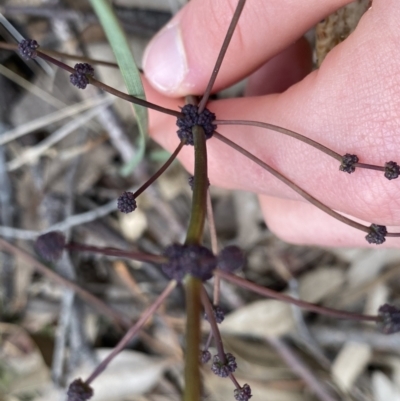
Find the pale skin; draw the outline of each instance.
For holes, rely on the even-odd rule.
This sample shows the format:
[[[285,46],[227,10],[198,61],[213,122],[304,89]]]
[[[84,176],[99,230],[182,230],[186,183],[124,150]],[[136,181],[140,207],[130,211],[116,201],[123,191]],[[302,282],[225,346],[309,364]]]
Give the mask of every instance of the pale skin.
[[[349,153],[356,154],[361,162],[382,165],[391,160],[400,164],[400,10],[397,0],[374,0],[372,8],[366,12],[354,33],[329,53],[319,70],[311,72],[310,49],[301,37],[311,27],[331,13],[349,2],[342,0],[248,0],[215,85],[215,91],[229,86],[261,67],[250,79],[246,92],[247,97],[209,102],[208,108],[216,114],[218,119],[241,119],[267,122],[296,131],[321,143],[341,154]],[[400,232],[400,178],[390,181],[384,178],[382,172],[360,169],[351,175],[338,171],[338,162],[296,140],[258,128],[221,125],[217,131],[239,144],[272,166],[328,206],[359,221],[387,225],[389,232]],[[188,94],[202,94],[206,86],[235,5],[236,0],[192,0],[174,19],[166,35],[149,47],[143,65],[148,80],[145,84],[148,100],[175,109],[184,103],[182,97]],[[210,182],[214,185],[251,191],[259,194],[260,204],[269,228],[284,240],[295,243],[331,246],[366,246],[365,233],[349,227],[318,210],[260,168],[216,139],[208,140]],[[154,139],[172,152],[178,144],[174,117],[150,111],[150,132]],[[175,37],[181,38],[186,57],[186,68],[179,67],[178,54],[169,49]],[[185,147],[179,158],[190,172],[193,168],[193,148]],[[400,247],[400,238],[389,238],[381,247]]]

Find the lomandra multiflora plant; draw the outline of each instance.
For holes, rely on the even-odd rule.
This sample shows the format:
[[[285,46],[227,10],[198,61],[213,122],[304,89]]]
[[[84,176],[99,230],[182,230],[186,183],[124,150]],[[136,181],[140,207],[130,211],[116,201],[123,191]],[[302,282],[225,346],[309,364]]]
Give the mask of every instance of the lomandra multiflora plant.
[[[292,298],[234,275],[246,263],[243,253],[237,246],[228,246],[219,251],[214,245],[212,251],[203,245],[203,231],[206,218],[212,219],[207,200],[209,188],[207,145],[210,141],[218,141],[243,155],[251,163],[256,164],[317,208],[344,224],[359,230],[369,244],[383,244],[387,237],[400,237],[400,233],[389,232],[385,226],[374,222],[366,226],[333,210],[294,182],[287,176],[274,169],[270,164],[218,132],[218,126],[243,126],[243,136],[248,126],[260,128],[260,135],[264,135],[262,130],[274,131],[317,149],[333,160],[332,169],[354,177],[360,169],[376,170],[382,174],[382,180],[393,180],[399,177],[400,167],[394,160],[387,160],[384,165],[375,165],[346,149],[333,149],[309,138],[304,134],[262,121],[231,120],[218,118],[208,101],[221,66],[246,2],[239,0],[235,9],[205,91],[201,97],[187,95],[185,106],[176,110],[163,107],[137,97],[123,93],[97,80],[95,68],[86,62],[78,63],[72,67],[56,59],[41,49],[38,43],[33,39],[22,40],[17,46],[1,43],[1,48],[17,50],[25,59],[41,58],[68,72],[71,84],[83,90],[90,84],[138,106],[150,108],[175,120],[177,125],[176,148],[168,160],[153,177],[135,192],[123,192],[117,201],[120,213],[134,213],[138,196],[162,174],[175,159],[184,147],[194,150],[194,174],[188,182],[193,191],[191,213],[184,244],[172,243],[159,255],[140,252],[129,252],[116,249],[95,247],[67,240],[61,232],[48,232],[37,239],[35,249],[44,260],[51,262],[58,260],[64,251],[86,251],[153,263],[158,266],[170,280],[166,288],[133,326],[110,308],[72,282],[63,279],[63,283],[73,288],[76,293],[99,308],[127,329],[126,334],[106,359],[97,366],[89,377],[75,379],[68,388],[69,401],[83,401],[91,398],[93,394],[91,383],[95,380],[101,380],[101,374],[108,365],[139,331],[145,323],[177,286],[185,288],[187,313],[185,343],[185,384],[183,396],[184,401],[199,401],[202,396],[200,365],[208,364],[212,372],[222,378],[229,378],[232,382],[233,398],[239,401],[247,401],[253,396],[249,384],[237,382],[235,375],[237,364],[234,355],[225,351],[218,326],[225,318],[218,304],[219,280],[223,279],[261,295],[293,304],[310,311],[341,319],[376,322],[381,331],[388,334],[400,331],[400,310],[389,304],[382,305],[376,315],[362,315],[324,307]],[[202,317],[210,324],[210,335],[206,343],[202,344],[200,326]],[[214,300],[210,299],[204,287],[204,283],[214,277]],[[318,169],[313,160],[307,160],[307,165],[298,168]],[[209,350],[213,342],[218,353],[212,356]],[[3,248],[13,250],[12,246],[1,241]],[[55,273],[50,273],[54,279],[62,281]],[[29,255],[24,254],[26,259],[33,260]],[[43,271],[45,267],[35,262]],[[378,174],[373,170],[369,174]],[[215,241],[216,234],[211,233]],[[251,2],[245,6],[251,7]]]

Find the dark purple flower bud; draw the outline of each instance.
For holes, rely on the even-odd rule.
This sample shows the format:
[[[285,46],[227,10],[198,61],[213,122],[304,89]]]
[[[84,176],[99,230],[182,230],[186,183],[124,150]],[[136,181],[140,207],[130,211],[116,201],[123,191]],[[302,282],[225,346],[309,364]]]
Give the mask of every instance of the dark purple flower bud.
[[[89,63],[77,63],[74,67],[75,72],[74,73],[70,75],[70,81],[73,85],[78,87],[80,89],[85,89],[86,87],[89,83],[89,76],[92,77],[94,76],[94,70]]]
[[[225,317],[224,311],[222,309],[219,305],[213,305],[213,309],[214,317],[216,321],[218,324],[222,323]],[[208,322],[208,317],[206,313],[205,312],[204,317]]]
[[[400,310],[394,306],[387,303],[383,305],[378,309],[378,315],[381,319],[377,322],[379,330],[385,334],[392,334],[400,331]]]
[[[187,271],[184,265],[184,261],[185,247],[179,244],[173,244],[165,249],[164,255],[169,259],[167,263],[162,264],[161,268],[168,278],[175,280],[179,282],[183,279]]]
[[[125,192],[118,198],[117,202],[117,206],[119,211],[123,213],[130,213],[134,211],[137,207],[137,204],[133,193],[131,192]]]
[[[346,154],[342,157],[342,161],[341,164],[339,168],[340,171],[346,172],[350,174],[354,172],[355,171],[355,167],[354,164],[359,162],[358,156],[350,154]]]
[[[20,55],[27,60],[34,59],[37,57],[37,51],[36,51],[39,46],[36,40],[26,39],[25,39],[18,43],[18,50]]]
[[[80,378],[75,380],[70,384],[70,385],[67,392],[68,400],[69,401],[86,401],[90,399],[93,395],[93,389],[85,382],[83,382]]]
[[[176,125],[180,128],[177,132],[179,138],[182,140],[186,139],[186,145],[194,145],[192,130],[193,126],[198,125],[202,127],[205,133],[206,139],[208,139],[212,137],[214,131],[217,127],[213,122],[215,119],[215,114],[211,112],[207,109],[205,109],[200,113],[198,113],[198,107],[194,105],[186,104],[181,110],[183,117],[177,119]]]
[[[386,163],[385,164],[385,170],[384,175],[388,180],[397,179],[400,174],[400,167],[396,162],[390,161]]]
[[[385,238],[387,231],[386,226],[371,224],[371,226],[369,227],[371,231],[365,237],[368,243],[372,244],[376,244],[378,245],[384,243],[386,239]]]
[[[213,271],[217,265],[217,259],[209,249],[199,245],[180,245],[177,244],[170,246],[165,250],[164,255],[169,258],[169,261],[161,266],[163,271],[170,279],[174,279],[180,282],[186,274],[190,274],[204,281],[210,279]]]
[[[240,389],[235,389],[234,392],[234,396],[235,400],[240,401],[247,401],[252,397],[251,390],[250,386],[248,384],[244,384]]]
[[[206,364],[211,358],[211,353],[207,350],[203,350],[205,351],[201,351],[200,356],[200,361],[202,364]]]
[[[226,359],[225,363],[222,362],[218,355],[213,356],[213,363],[211,369],[214,373],[220,377],[225,377],[229,376],[229,373],[233,373],[237,369],[237,365],[235,357],[230,353],[226,353],[225,355],[225,359]]]
[[[64,234],[58,231],[53,231],[42,235],[38,237],[35,243],[34,247],[37,253],[46,261],[50,262],[54,262],[58,260],[61,256],[64,249],[66,240]]]
[[[185,263],[190,274],[204,281],[209,280],[212,276],[212,272],[216,269],[217,265],[217,259],[215,255],[207,248],[203,246],[197,245],[190,245],[186,247],[185,258]]]
[[[231,273],[243,267],[246,261],[245,255],[239,247],[231,245],[226,247],[221,250],[218,256],[218,268],[224,271]]]

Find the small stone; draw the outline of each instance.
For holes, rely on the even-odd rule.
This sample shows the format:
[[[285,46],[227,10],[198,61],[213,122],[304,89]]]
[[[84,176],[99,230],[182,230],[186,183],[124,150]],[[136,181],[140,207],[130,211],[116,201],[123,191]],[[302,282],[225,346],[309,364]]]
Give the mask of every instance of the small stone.
[[[400,331],[400,309],[399,309],[392,305],[386,303],[378,308],[378,316],[382,319],[377,323],[380,331],[385,334],[392,334]]]
[[[18,43],[18,50],[20,55],[27,60],[34,59],[37,57],[37,51],[36,51],[39,47],[38,43],[34,40],[30,39],[25,39]]]
[[[358,163],[359,160],[357,156],[355,155],[350,154],[346,154],[342,157],[342,161],[341,164],[339,168],[340,171],[346,172],[350,174],[354,172],[355,171],[355,167],[354,164]]]
[[[215,119],[215,114],[211,112],[207,109],[205,109],[200,113],[198,113],[198,107],[194,105],[186,104],[181,110],[183,117],[177,119],[176,125],[180,128],[177,132],[178,136],[181,140],[186,140],[186,145],[194,145],[194,141],[193,136],[192,129],[196,124],[202,127],[204,131],[206,139],[210,139],[212,137],[213,133],[217,127],[213,122]]]
[[[250,386],[248,384],[244,384],[240,389],[235,389],[234,392],[234,396],[235,400],[240,401],[247,401],[252,397],[251,390]]]
[[[133,193],[131,192],[125,192],[118,198],[117,202],[117,206],[119,211],[127,214],[132,212],[137,208],[137,204]]]
[[[93,77],[94,75],[94,70],[90,64],[86,63],[77,63],[74,67],[75,72],[74,73],[70,75],[70,80],[71,84],[79,88],[80,89],[85,89],[88,84],[89,84],[89,80],[88,76]]]
[[[93,389],[85,382],[83,382],[80,378],[75,380],[70,384],[70,385],[67,392],[68,400],[69,401],[86,401],[90,399],[93,395]]]
[[[234,373],[237,368],[237,365],[235,357],[230,353],[226,353],[225,356],[226,361],[224,364],[219,357],[219,355],[215,355],[213,358],[213,363],[211,369],[217,376],[224,378],[224,377],[228,377],[230,373]]]
[[[65,237],[63,233],[58,231],[53,231],[42,235],[38,237],[35,243],[34,247],[36,251],[45,261],[50,262],[54,262],[58,260],[61,256],[65,246],[66,241]]]
[[[397,179],[400,174],[400,167],[396,162],[390,161],[385,164],[385,170],[384,175],[388,180]]]
[[[218,268],[224,271],[231,273],[240,269],[245,265],[246,260],[245,256],[243,252],[239,247],[232,245],[233,246],[228,246],[222,249],[218,255]]]
[[[387,233],[387,231],[386,226],[371,224],[371,226],[369,227],[371,231],[365,237],[368,243],[372,244],[376,244],[379,245],[385,242],[385,237]]]

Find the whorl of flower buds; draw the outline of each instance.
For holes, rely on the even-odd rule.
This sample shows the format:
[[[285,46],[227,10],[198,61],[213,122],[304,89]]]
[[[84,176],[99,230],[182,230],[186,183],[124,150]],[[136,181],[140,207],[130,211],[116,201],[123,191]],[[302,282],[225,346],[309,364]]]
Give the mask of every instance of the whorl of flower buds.
[[[342,157],[342,161],[341,164],[339,168],[340,171],[346,172],[350,174],[354,172],[355,171],[355,167],[354,164],[358,163],[359,160],[357,156],[355,155],[350,154],[346,154]]]
[[[392,334],[400,331],[400,310],[394,306],[387,303],[383,305],[378,309],[378,315],[380,319],[377,324],[380,331],[385,334]]]
[[[211,358],[211,354],[208,350],[204,350],[200,352],[200,361],[202,364],[206,364]]]
[[[243,268],[246,261],[245,255],[239,247],[232,245],[233,246],[228,246],[222,249],[218,255],[218,268],[224,271],[231,273],[240,269]]]
[[[85,382],[83,382],[80,378],[75,380],[70,384],[70,385],[67,392],[68,400],[69,401],[86,401],[90,399],[93,395],[93,389]]]
[[[247,401],[252,397],[251,390],[250,386],[248,384],[244,384],[240,389],[235,389],[234,392],[234,396],[235,400],[240,401]]]
[[[180,282],[186,274],[190,274],[193,276],[205,281],[211,278],[213,270],[217,267],[217,259],[208,248],[198,245],[183,245],[175,244],[166,248],[164,255],[169,259],[167,263],[164,263],[161,267],[164,272],[170,279],[174,279]]]
[[[36,51],[39,46],[36,40],[27,39],[23,39],[18,45],[18,49],[19,53],[23,58],[28,60],[37,58],[37,51]]]
[[[70,80],[71,84],[79,88],[80,89],[85,89],[88,84],[89,84],[89,80],[88,76],[93,77],[94,75],[94,70],[90,64],[86,63],[77,63],[74,67],[75,72],[74,73],[70,75]]]
[[[386,163],[385,164],[384,168],[385,168],[384,176],[389,180],[395,179],[399,177],[400,173],[400,167],[396,162],[390,161]]]
[[[213,373],[220,377],[224,378],[229,376],[229,374],[235,372],[236,368],[237,370],[237,365],[235,357],[230,353],[226,353],[225,356],[226,361],[223,363],[220,358],[218,354],[213,357],[213,361],[211,369]]]
[[[137,207],[137,204],[133,193],[131,192],[125,192],[118,198],[117,202],[117,206],[119,211],[123,213],[130,213],[134,211]]]
[[[385,242],[385,237],[387,233],[387,231],[386,226],[371,224],[371,226],[369,227],[371,231],[365,237],[368,243],[372,244],[376,244],[379,245]]]
[[[181,110],[183,117],[178,118],[176,124],[180,128],[177,132],[178,136],[181,140],[186,140],[186,145],[194,145],[194,141],[193,136],[192,129],[196,124],[202,127],[204,131],[206,139],[212,138],[213,133],[217,127],[213,122],[215,119],[215,114],[211,112],[207,109],[205,109],[200,113],[198,113],[198,107],[194,105],[186,104]]]
[[[225,317],[225,314],[221,307],[218,305],[213,305],[213,311],[214,317],[215,319],[218,324],[222,323]],[[208,322],[208,317],[206,313],[205,312],[204,317]]]
[[[54,262],[58,260],[61,256],[65,246],[66,240],[64,234],[58,231],[53,231],[42,235],[38,237],[34,245],[35,250],[39,254],[41,258],[48,262]]]

